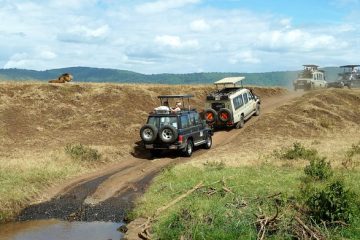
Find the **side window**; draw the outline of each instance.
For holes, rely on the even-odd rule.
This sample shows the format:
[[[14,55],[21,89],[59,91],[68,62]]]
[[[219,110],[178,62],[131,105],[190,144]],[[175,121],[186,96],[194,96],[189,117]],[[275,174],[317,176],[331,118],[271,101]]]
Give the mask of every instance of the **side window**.
[[[195,126],[196,122],[195,124],[195,114],[193,113],[192,112],[189,116],[189,126]]]
[[[243,97],[245,104],[249,103],[248,102],[248,97],[246,92],[245,94],[244,92]]]
[[[243,100],[242,95],[240,95],[236,97],[233,99],[233,102],[235,110],[236,110],[243,106],[244,102],[243,104]]]
[[[182,128],[186,128],[189,127],[189,120],[188,115],[182,115],[180,119],[181,119],[181,126]]]
[[[253,100],[253,97],[251,93],[249,92],[246,94],[248,95],[248,99],[249,101]]]
[[[201,124],[200,123],[200,118],[198,113],[193,113],[194,119],[194,121],[195,125]]]

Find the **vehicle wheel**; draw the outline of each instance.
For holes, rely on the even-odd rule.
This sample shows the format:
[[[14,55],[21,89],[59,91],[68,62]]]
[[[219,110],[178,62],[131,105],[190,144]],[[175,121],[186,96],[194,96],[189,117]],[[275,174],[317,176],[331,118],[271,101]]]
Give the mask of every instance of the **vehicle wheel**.
[[[162,142],[167,143],[171,143],[175,142],[178,137],[177,129],[170,125],[167,125],[160,128],[159,133],[159,138],[160,138]]]
[[[208,134],[208,135],[206,139],[206,143],[204,145],[205,150],[206,149],[210,149],[212,145],[212,139],[211,135]]]
[[[157,137],[158,132],[157,128],[153,125],[149,124],[145,124],[140,130],[140,136],[143,141],[147,143],[151,143],[154,142]]]
[[[204,112],[204,119],[205,119],[207,123],[212,123],[216,121],[217,117],[217,112],[213,109],[206,109]]]
[[[162,151],[163,150],[157,149],[153,149],[149,151],[151,152],[150,153],[152,157],[159,157],[161,155]]]
[[[192,140],[189,139],[187,142],[187,144],[185,148],[184,148],[182,152],[185,157],[190,157],[192,155],[193,151],[193,144]]]
[[[245,124],[244,118],[242,115],[240,121],[236,124],[235,128],[238,129],[243,128]]]
[[[260,114],[260,104],[258,104],[257,103],[256,108],[255,116],[259,116]]]
[[[230,110],[226,108],[221,108],[223,109],[220,109],[218,113],[218,117],[221,122],[225,123],[231,120],[232,115]]]

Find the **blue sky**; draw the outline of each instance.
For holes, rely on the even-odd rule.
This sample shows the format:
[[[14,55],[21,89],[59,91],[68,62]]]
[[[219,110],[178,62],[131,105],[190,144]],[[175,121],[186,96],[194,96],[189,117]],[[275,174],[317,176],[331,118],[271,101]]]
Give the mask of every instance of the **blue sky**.
[[[309,63],[324,66],[335,66],[347,64],[359,64],[360,40],[360,0],[295,0],[291,1],[281,0],[173,0],[169,1],[161,0],[48,0],[31,1],[21,0],[0,0],[0,68],[21,68],[41,70],[75,66],[84,66],[123,69],[145,73],[227,72],[258,72],[300,69],[302,64]]]

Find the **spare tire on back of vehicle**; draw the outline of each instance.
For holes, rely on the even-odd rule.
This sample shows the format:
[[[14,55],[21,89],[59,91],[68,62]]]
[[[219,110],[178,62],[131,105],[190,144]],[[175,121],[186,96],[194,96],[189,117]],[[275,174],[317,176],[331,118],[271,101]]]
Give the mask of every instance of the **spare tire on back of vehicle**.
[[[209,108],[211,109],[206,109],[204,112],[204,119],[205,119],[207,123],[212,123],[216,121],[217,117],[217,112],[213,109]]]
[[[166,125],[162,127],[161,127],[158,134],[162,142],[167,143],[172,143],[176,141],[178,137],[178,133],[176,128],[170,125]]]
[[[150,143],[154,142],[157,137],[158,131],[158,129],[153,125],[149,124],[145,124],[140,130],[140,136],[142,140],[146,143]]]
[[[221,122],[225,123],[229,121],[231,121],[232,117],[232,114],[230,110],[226,108],[221,108],[223,109],[220,109],[218,113],[218,117]]]

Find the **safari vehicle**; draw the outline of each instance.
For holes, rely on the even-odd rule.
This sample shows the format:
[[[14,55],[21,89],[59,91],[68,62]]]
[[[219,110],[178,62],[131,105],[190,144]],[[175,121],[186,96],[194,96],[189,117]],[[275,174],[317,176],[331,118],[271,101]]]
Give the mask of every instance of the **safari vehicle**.
[[[344,86],[345,86],[349,88],[356,87],[360,87],[360,65],[343,65],[345,66],[340,66],[340,68],[343,68],[343,73],[340,73],[339,76],[338,82],[342,82]]]
[[[326,88],[327,86],[327,82],[325,79],[325,73],[323,70],[319,70],[317,65],[303,65],[304,69],[303,69],[302,73],[300,73],[297,79],[293,82],[295,92],[299,89],[308,90],[312,90],[322,88]]]
[[[201,119],[199,113],[194,109],[190,108],[189,99],[194,95],[163,95],[158,97],[160,100],[161,106],[154,109],[154,111],[149,114],[147,122],[140,130],[140,135],[145,149],[149,150],[153,156],[157,156],[164,150],[176,150],[181,152],[184,156],[189,157],[192,155],[194,147],[202,145],[205,149],[210,149],[212,145],[212,139],[213,131],[208,126],[205,121]],[[179,109],[178,111],[174,111],[165,104],[174,99],[180,99],[184,107],[184,100],[188,99],[188,107]]]
[[[260,99],[248,89],[243,87],[243,82],[246,77],[228,77],[220,80],[214,83],[217,89],[217,90],[209,93],[206,98],[204,117],[207,123],[214,128],[217,127],[234,127],[238,129],[243,127],[247,119],[254,115],[260,115]]]

